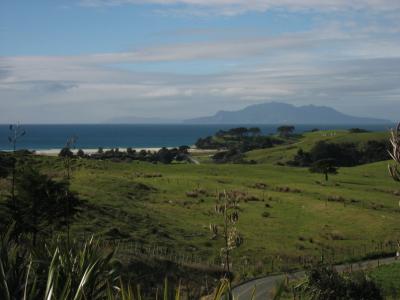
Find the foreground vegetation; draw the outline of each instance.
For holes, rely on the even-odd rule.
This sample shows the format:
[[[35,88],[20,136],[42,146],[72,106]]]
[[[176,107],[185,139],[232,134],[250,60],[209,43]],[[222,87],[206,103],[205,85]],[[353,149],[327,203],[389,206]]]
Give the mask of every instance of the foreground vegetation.
[[[186,291],[180,283],[171,285],[166,277],[162,287],[153,286],[154,291],[146,291],[146,285],[143,292],[141,286],[132,283],[129,274],[129,269],[114,257],[116,249],[107,250],[97,241],[91,239],[82,243],[75,241],[71,243],[58,239],[46,242],[40,246],[33,246],[22,236],[18,236],[16,242],[15,224],[0,236],[0,298],[5,300],[18,299],[34,300],[39,299],[70,300],[103,299],[112,300],[123,299],[130,300],[141,299],[150,295],[156,299],[161,297],[165,300],[172,299],[178,300],[190,297],[190,291]],[[210,299],[219,300],[229,289],[229,281],[221,280]]]

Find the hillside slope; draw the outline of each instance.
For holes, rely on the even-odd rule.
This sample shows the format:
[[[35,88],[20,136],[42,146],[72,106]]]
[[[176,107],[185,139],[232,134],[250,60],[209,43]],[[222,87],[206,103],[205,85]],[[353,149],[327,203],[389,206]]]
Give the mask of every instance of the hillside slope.
[[[327,131],[321,131],[306,133],[303,136],[299,141],[292,144],[277,146],[267,149],[254,150],[246,153],[246,160],[254,160],[258,163],[273,163],[275,164],[279,162],[284,163],[292,159],[299,149],[302,149],[306,151],[310,150],[318,141],[326,141],[336,143],[348,142],[357,143],[364,143],[370,140],[387,140],[389,137],[389,132],[378,132],[356,133],[350,133],[345,130],[331,130]]]

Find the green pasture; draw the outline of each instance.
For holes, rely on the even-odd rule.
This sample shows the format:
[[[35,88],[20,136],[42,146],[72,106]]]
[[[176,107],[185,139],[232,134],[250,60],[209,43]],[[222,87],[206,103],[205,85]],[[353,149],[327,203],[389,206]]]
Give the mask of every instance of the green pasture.
[[[387,171],[387,161],[350,168],[340,168],[339,173],[326,182],[321,174],[312,174],[307,169],[277,165],[276,161],[289,158],[300,146],[308,149],[317,141],[325,138],[334,141],[363,141],[373,138],[385,138],[387,134],[379,133],[353,134],[337,131],[335,135],[324,135],[320,132],[309,133],[297,143],[249,153],[248,157],[265,163],[254,164],[220,164],[203,163],[199,165],[180,163],[168,165],[139,162],[117,162],[82,159],[74,159],[71,187],[86,203],[71,228],[75,236],[94,235],[105,240],[117,240],[169,247],[179,252],[190,253],[210,261],[217,261],[222,244],[222,240],[212,240],[209,230],[210,223],[221,224],[221,219],[213,212],[217,193],[225,191],[240,191],[246,193],[246,199],[240,203],[240,218],[237,226],[244,241],[243,245],[233,251],[235,265],[239,268],[251,264],[254,274],[274,271],[278,268],[298,266],[308,259],[329,259],[339,261],[364,257],[373,252],[390,251],[394,249],[390,242],[399,238],[400,227],[399,216],[400,185],[391,179]],[[41,170],[56,178],[61,178],[64,174],[63,160],[56,157],[35,157],[34,161]]]

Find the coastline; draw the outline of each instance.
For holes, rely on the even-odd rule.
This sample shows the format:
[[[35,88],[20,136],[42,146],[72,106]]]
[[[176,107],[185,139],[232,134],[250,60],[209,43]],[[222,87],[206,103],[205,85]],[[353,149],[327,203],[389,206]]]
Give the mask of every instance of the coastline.
[[[61,148],[55,149],[57,148],[53,149],[33,150],[35,155],[46,156],[56,156],[60,153],[61,149]],[[194,147],[190,147],[192,148],[188,149],[189,153],[197,154],[201,153],[205,154],[206,153],[213,153],[217,150],[211,149],[198,149]],[[130,148],[138,152],[143,150],[153,152],[157,152],[164,147],[151,147],[145,148],[141,147],[143,148]],[[88,155],[94,154],[98,152],[98,149],[88,148],[90,149],[81,149],[83,150],[85,154],[90,154]],[[117,148],[122,152],[126,152],[127,148]],[[72,149],[71,151],[75,154],[77,153],[79,149]],[[103,148],[104,152],[112,149],[114,148]],[[177,148],[175,147],[166,147],[164,148],[170,149]]]
[[[36,155],[51,156],[56,156],[60,153],[61,149],[62,148],[53,148],[55,149],[50,149],[32,150],[34,151]],[[141,151],[143,150],[148,151],[155,152],[159,151],[162,147],[154,147],[152,148],[132,148],[132,150]],[[90,154],[88,155],[94,154],[98,152],[98,148],[89,148],[85,149],[80,149],[83,150],[85,154]],[[116,148],[103,148],[104,153],[105,152],[111,150]],[[117,148],[122,152],[126,152],[127,148]],[[79,149],[71,149],[71,151],[75,154],[77,153]]]

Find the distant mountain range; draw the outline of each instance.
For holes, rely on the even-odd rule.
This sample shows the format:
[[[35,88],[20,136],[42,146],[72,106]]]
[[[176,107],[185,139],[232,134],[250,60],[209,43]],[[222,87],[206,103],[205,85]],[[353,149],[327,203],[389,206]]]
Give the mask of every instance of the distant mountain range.
[[[337,125],[342,124],[348,125],[355,124],[390,124],[393,122],[389,120],[361,117],[357,117],[348,115],[340,112],[330,107],[310,105],[302,106],[296,106],[288,104],[276,102],[272,102],[252,105],[237,111],[219,111],[213,116],[203,117],[185,120],[184,123],[189,124],[333,124]]]

